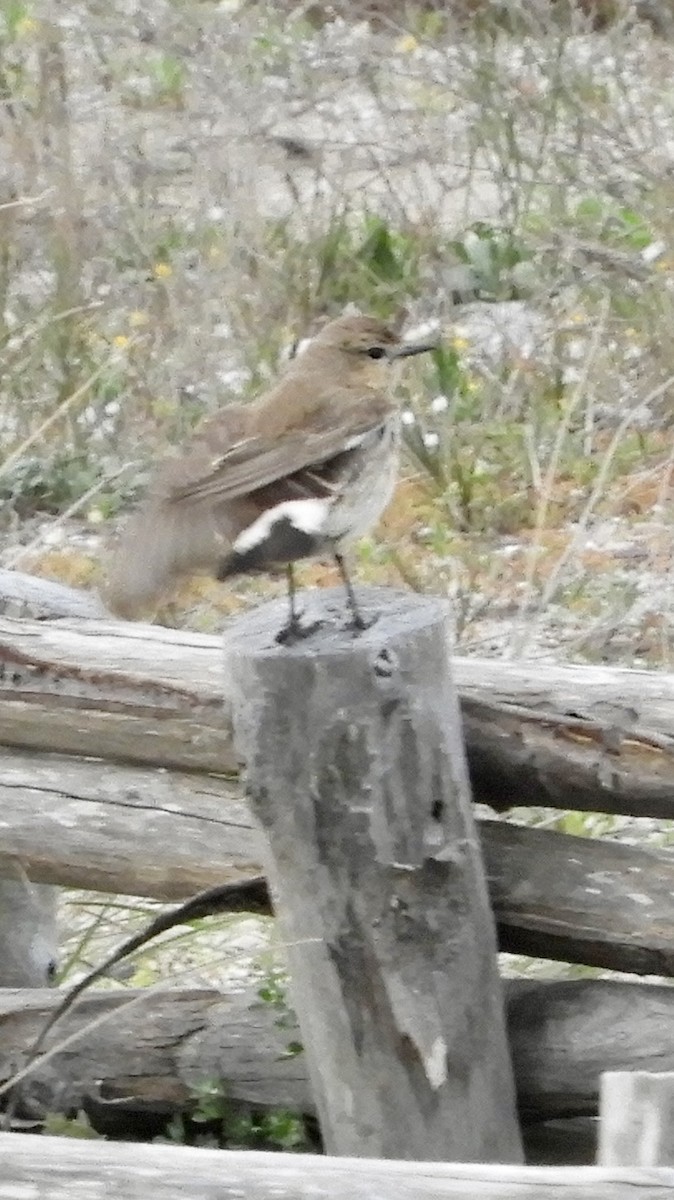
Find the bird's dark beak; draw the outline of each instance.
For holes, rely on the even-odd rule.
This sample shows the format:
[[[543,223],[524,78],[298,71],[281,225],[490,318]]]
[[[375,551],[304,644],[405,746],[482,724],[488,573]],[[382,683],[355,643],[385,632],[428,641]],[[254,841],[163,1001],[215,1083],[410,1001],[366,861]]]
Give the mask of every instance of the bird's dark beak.
[[[402,344],[390,351],[390,356],[394,359],[412,356],[431,351],[437,349],[439,345],[439,339],[431,342],[415,343]]]

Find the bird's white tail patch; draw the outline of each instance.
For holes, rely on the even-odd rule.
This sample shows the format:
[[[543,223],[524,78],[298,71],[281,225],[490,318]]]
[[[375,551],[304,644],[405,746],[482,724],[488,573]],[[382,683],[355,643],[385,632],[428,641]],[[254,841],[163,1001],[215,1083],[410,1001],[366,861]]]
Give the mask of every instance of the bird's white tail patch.
[[[266,511],[241,533],[234,543],[233,549],[236,554],[244,554],[261,545],[268,540],[275,524],[284,519],[301,532],[308,535],[320,536],[325,526],[330,506],[330,500],[309,498],[300,500],[286,501]]]

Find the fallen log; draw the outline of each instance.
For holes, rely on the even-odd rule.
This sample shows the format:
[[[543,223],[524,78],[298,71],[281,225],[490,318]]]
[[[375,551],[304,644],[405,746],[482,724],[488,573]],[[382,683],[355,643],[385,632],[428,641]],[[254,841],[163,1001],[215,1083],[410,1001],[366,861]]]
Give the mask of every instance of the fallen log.
[[[89,992],[48,1037],[49,1048],[80,1031],[78,1041],[37,1066],[21,1086],[21,1109],[26,1118],[42,1119],[46,1113],[85,1109],[103,1129],[124,1114],[166,1117],[188,1108],[196,1090],[208,1080],[220,1082],[230,1101],[260,1109],[284,1107],[306,1115],[315,1113],[304,1054],[292,1052],[299,1033],[292,1014],[262,1001],[254,989],[228,997],[209,989],[120,989]],[[608,980],[538,981],[506,980],[507,1025],[515,1075],[520,1116],[526,1125],[554,1119],[597,1116],[600,1074],[605,1071],[674,1070],[674,988]],[[63,996],[59,991],[0,991],[0,1083],[8,1079]],[[87,1033],[86,1026],[105,1018]]]
[[[220,638],[142,625],[88,620],[43,622],[0,619],[0,744],[49,752],[81,753],[84,746],[95,747],[97,755],[114,761],[210,772],[237,771],[239,763],[232,747],[230,723],[222,708],[226,691]],[[516,805],[547,805],[672,819],[674,815],[674,675],[617,668],[455,658],[452,667],[459,691],[474,799],[501,810]]]

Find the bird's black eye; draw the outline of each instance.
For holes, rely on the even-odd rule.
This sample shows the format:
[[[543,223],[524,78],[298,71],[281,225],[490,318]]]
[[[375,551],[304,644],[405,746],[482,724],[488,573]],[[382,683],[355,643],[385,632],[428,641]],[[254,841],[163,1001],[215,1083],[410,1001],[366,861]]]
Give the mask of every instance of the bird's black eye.
[[[367,354],[370,358],[375,359],[380,359],[385,357],[386,353],[385,349],[381,347],[377,346],[373,346],[367,350]]]

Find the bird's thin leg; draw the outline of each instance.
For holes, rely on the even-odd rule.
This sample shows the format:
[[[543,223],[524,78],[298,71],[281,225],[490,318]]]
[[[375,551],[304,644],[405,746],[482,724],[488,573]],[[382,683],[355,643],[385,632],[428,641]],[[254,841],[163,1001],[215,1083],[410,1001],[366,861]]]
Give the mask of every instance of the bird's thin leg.
[[[302,624],[301,615],[297,608],[296,599],[296,584],[293,562],[287,564],[286,570],[289,606],[288,622],[279,632],[276,636],[276,641],[283,645],[288,645],[307,637],[318,629],[323,624],[319,621],[304,625]]]
[[[299,622],[299,616],[296,605],[296,585],[294,568],[294,564],[291,562],[286,566],[287,586],[289,609],[289,626],[296,626]]]
[[[354,590],[347,572],[345,562],[343,556],[335,551],[334,558],[346,591],[348,607],[351,615],[350,627],[355,631],[362,631],[368,628],[374,622],[371,620],[367,620],[362,614],[358,605]]]

